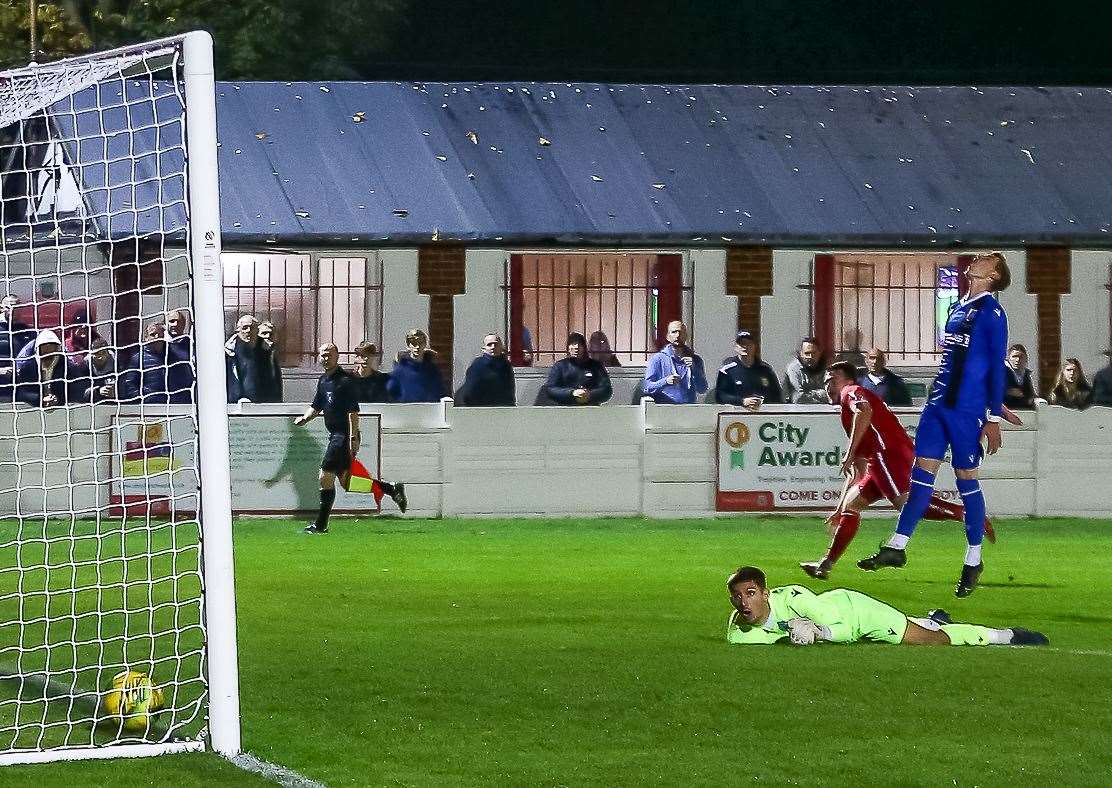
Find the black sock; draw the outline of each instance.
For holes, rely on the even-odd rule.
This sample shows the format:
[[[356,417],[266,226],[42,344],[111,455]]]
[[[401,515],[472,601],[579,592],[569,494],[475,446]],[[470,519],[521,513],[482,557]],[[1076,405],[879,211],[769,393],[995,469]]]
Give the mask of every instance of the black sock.
[[[380,479],[378,482],[383,492],[387,496],[394,496],[395,488],[393,484],[384,481]]]
[[[327,529],[329,515],[335,500],[336,494],[335,489],[320,489],[320,504],[315,526],[319,530],[323,530]]]

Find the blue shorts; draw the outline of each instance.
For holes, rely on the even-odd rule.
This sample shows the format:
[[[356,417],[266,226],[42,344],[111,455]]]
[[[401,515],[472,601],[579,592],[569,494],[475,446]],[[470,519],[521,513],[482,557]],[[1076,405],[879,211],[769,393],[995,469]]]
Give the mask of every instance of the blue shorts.
[[[981,443],[981,433],[987,419],[977,414],[959,411],[929,404],[923,409],[915,435],[915,456],[942,461],[948,448],[951,455],[951,464],[954,469],[966,470],[978,468],[983,455]]]

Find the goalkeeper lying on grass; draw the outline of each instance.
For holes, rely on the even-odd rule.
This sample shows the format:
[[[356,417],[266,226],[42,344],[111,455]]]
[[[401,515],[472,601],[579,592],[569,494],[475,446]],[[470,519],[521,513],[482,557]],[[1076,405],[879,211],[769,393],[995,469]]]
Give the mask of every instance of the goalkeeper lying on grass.
[[[741,567],[729,576],[727,586],[734,611],[728,621],[727,642],[734,644],[773,644],[785,638],[795,645],[811,645],[820,641],[850,643],[862,640],[894,644],[943,645],[1046,645],[1050,642],[1043,634],[1020,628],[997,629],[971,624],[953,623],[945,611],[935,610],[926,618],[910,618],[894,608],[862,593],[845,589],[834,589],[817,595],[803,586],[792,585],[768,589],[764,572],[754,567]]]

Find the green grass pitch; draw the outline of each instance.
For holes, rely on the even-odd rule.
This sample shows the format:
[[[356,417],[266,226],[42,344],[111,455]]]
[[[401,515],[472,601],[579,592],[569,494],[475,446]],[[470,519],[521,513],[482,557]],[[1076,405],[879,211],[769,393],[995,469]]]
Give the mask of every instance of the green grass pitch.
[[[866,522],[831,583],[863,590],[914,614],[943,605],[957,620],[1040,629],[1053,640],[1049,649],[820,646],[807,649],[727,646],[722,638],[729,608],[723,580],[741,562],[764,567],[772,584],[825,585],[802,575],[795,563],[818,556],[828,540],[817,520],[739,518],[712,521],[580,520],[336,520],[328,537],[304,536],[287,520],[237,520],[235,535],[244,747],[329,785],[670,785],[749,784],[862,785],[1107,785],[1112,725],[1112,522],[1067,520],[1001,521],[999,545],[986,547],[982,588],[966,601],[952,596],[965,541],[957,523],[924,523],[910,549],[908,569],[867,575],[854,567],[890,527],[889,520]],[[206,754],[141,761],[16,767],[0,770],[3,785],[253,785],[261,782]]]

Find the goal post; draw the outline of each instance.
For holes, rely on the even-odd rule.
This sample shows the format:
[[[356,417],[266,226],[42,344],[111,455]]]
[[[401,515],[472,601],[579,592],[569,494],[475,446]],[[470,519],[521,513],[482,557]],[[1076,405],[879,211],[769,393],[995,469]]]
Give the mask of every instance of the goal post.
[[[189,204],[191,211],[189,230],[196,321],[198,425],[205,425],[198,435],[198,460],[200,475],[209,680],[210,743],[217,752],[230,757],[240,752],[238,669],[235,616],[231,508],[231,490],[223,330],[224,324],[219,213],[215,91],[212,38],[206,32],[193,32],[184,39]]]
[[[153,755],[209,748],[229,758],[241,752],[226,393],[213,47],[208,33],[196,33],[0,73],[0,489],[0,764]]]

